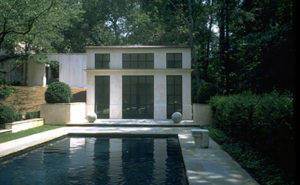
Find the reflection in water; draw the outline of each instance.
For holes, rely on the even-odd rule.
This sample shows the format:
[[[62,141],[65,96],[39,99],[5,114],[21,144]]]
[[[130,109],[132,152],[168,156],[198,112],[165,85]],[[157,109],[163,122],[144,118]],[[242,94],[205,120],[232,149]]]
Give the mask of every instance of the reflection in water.
[[[153,154],[154,146],[153,139],[145,139],[147,138],[140,139],[128,138],[126,139],[122,139],[122,165],[123,173],[126,179],[127,184],[150,184],[152,183],[153,175]]]
[[[0,162],[0,185],[13,184],[47,184],[63,185],[68,184],[72,185],[81,184],[102,184],[107,185],[124,184],[154,184],[187,184],[185,174],[184,167],[178,141],[176,137],[164,138],[113,138],[91,137],[71,137],[58,140],[21,155]]]

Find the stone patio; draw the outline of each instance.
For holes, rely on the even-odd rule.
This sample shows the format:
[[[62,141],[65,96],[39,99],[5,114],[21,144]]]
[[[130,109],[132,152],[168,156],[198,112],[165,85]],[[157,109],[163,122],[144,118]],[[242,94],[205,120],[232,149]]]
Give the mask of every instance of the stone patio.
[[[108,127],[106,126],[113,127],[139,127],[199,127],[200,125],[196,123],[193,122],[193,120],[183,120],[179,123],[175,123],[171,120],[163,120],[143,119],[98,119],[93,123],[87,123],[89,122],[83,123],[70,123],[66,125],[69,126],[103,126]]]

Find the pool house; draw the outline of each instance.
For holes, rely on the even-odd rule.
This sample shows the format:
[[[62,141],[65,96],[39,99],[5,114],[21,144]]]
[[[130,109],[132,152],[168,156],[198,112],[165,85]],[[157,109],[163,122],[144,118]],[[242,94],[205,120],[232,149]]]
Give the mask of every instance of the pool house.
[[[87,114],[94,112],[97,114],[98,119],[154,119],[159,120],[170,119],[173,112],[181,112],[184,120],[188,120],[192,119],[191,91],[191,48],[188,46],[86,46],[87,57],[86,74],[87,100],[86,104]]]

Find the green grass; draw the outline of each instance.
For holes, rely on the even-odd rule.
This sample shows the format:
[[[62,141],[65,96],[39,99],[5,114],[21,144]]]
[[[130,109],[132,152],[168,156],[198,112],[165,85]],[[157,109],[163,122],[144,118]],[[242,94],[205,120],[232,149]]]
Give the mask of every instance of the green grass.
[[[8,133],[0,134],[0,143],[1,143],[24,137],[34,134],[50,130],[62,127],[63,126],[46,125],[30,129],[23,131],[22,131],[15,133]]]

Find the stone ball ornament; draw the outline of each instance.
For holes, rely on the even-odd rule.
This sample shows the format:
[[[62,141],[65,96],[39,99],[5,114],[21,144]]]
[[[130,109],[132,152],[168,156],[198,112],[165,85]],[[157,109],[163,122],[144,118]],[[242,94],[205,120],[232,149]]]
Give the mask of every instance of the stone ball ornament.
[[[174,123],[179,123],[182,119],[182,114],[179,112],[174,112],[171,117],[171,119],[172,119]]]
[[[87,115],[87,119],[89,123],[93,123],[97,118],[97,114],[95,113],[90,113]]]

